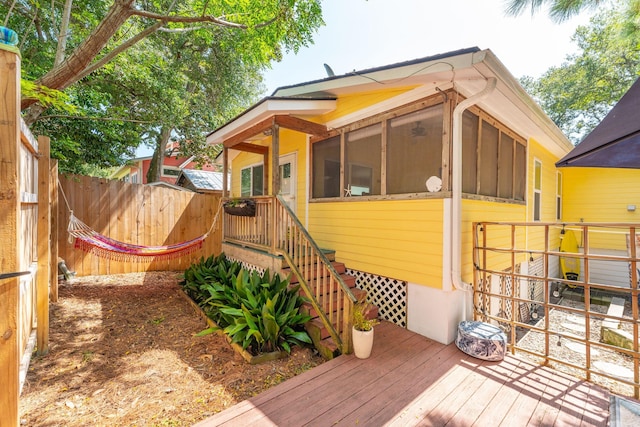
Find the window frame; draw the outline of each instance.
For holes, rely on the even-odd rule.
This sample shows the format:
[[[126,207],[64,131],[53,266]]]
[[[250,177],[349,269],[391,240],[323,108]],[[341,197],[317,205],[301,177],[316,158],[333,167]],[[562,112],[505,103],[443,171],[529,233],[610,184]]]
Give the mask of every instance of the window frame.
[[[542,168],[543,164],[541,160],[534,158],[533,177],[533,222],[540,222],[542,218]],[[537,175],[539,170],[539,176]]]
[[[562,218],[562,189],[563,179],[562,172],[556,170],[556,220],[561,222]]]
[[[452,118],[455,103],[451,101],[459,95],[454,91],[448,90],[445,98],[440,94],[431,96],[411,104],[352,123],[330,132],[329,136],[310,139],[311,145],[321,143],[335,137],[340,137],[340,178],[341,188],[340,195],[335,197],[313,197],[313,182],[315,178],[313,166],[313,151],[312,149],[309,176],[310,183],[309,196],[310,202],[324,202],[370,200],[408,199],[423,198],[449,198],[451,193],[450,184],[452,143],[449,139],[452,133]],[[438,192],[422,192],[389,194],[387,190],[387,150],[388,146],[387,129],[391,120],[398,117],[431,107],[442,104],[443,112],[443,125],[441,167],[442,190]],[[471,106],[465,111],[477,116],[476,163],[476,188],[474,193],[463,192],[463,198],[481,200],[493,200],[521,205],[527,205],[527,192],[526,188],[528,163],[528,141],[477,106]],[[377,124],[382,125],[382,141],[381,194],[353,197],[345,190],[346,168],[345,159],[346,133]],[[498,157],[503,134],[513,139],[510,158],[503,161],[511,162],[511,198],[500,197],[499,168],[501,161],[499,156],[496,163],[495,195],[481,194],[479,177],[482,172],[481,143],[482,123],[486,123],[498,129]]]
[[[264,162],[259,162],[244,167],[240,169],[240,197],[255,197],[264,195],[265,191],[264,185],[265,181],[264,172]],[[260,194],[256,194],[254,186],[255,178],[255,169],[262,166],[262,178],[263,184],[260,190]],[[243,186],[242,177],[244,170],[250,170],[250,185],[249,194],[244,194],[242,186]]]

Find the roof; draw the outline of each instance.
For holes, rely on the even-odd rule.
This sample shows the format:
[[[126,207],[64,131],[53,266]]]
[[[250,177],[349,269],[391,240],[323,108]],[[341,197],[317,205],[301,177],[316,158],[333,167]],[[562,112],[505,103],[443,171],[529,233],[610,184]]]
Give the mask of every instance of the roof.
[[[638,79],[600,123],[566,156],[555,164],[559,167],[569,166],[592,167],[635,168],[640,168],[640,79]]]
[[[181,171],[176,183],[181,186],[184,186],[188,180],[196,190],[209,191],[223,191],[223,172],[217,172],[198,170],[189,170],[185,169]]]
[[[217,144],[241,135],[261,120],[280,114],[308,118],[312,120],[337,108],[337,100],[343,97],[387,89],[398,89],[399,95],[339,117],[332,117],[323,124],[328,128],[336,129],[394,108],[411,103],[452,88],[466,98],[479,92],[485,87],[487,79],[493,77],[497,79],[497,89],[479,103],[479,107],[499,118],[507,126],[524,137],[534,139],[548,149],[559,158],[566,155],[573,147],[570,141],[527,93],[516,79],[489,49],[482,50],[472,47],[417,59],[359,71],[279,88],[269,97],[262,100],[207,136],[207,144]]]

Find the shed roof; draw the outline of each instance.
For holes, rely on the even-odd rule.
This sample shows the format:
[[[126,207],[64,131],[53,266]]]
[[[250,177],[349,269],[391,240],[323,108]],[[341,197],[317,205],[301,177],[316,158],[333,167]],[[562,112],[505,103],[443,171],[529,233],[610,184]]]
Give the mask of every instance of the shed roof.
[[[223,187],[223,172],[217,172],[198,170],[193,170],[183,169],[180,175],[176,181],[178,185],[184,185],[185,181],[190,182],[196,190],[211,191],[222,191]]]

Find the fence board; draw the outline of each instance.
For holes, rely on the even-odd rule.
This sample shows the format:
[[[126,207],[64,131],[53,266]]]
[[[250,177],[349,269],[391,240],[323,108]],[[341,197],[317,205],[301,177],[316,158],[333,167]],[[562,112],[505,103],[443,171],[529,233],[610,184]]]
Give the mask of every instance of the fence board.
[[[146,246],[153,246],[179,243],[205,234],[213,222],[219,203],[219,195],[191,193],[160,187],[112,181],[89,177],[60,175],[59,180],[74,215],[93,229],[115,240]],[[132,261],[126,262],[103,259],[74,248],[73,243],[69,243],[67,229],[69,215],[66,205],[60,207],[58,227],[59,256],[65,260],[68,267],[79,276],[167,270],[183,270],[201,257],[221,253],[221,217],[216,228],[204,242],[202,249],[174,260],[156,261],[148,263]]]

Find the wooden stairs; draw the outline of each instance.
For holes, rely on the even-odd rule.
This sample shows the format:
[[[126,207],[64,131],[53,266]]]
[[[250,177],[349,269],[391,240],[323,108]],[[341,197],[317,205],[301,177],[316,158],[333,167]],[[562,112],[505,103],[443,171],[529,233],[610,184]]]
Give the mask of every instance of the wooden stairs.
[[[328,330],[324,325],[321,319],[311,303],[307,302],[302,305],[301,312],[308,314],[313,318],[305,326],[307,331],[319,353],[327,360],[334,358],[340,354],[339,348],[330,335]],[[356,298],[360,301],[366,298],[367,292],[364,290],[356,288],[356,278],[346,273],[346,268],[344,264],[335,261],[335,252],[326,250],[322,251]],[[296,275],[292,274],[289,267],[283,266],[281,273],[285,276],[289,276],[291,285],[295,286],[298,282]],[[329,294],[321,295],[318,301],[319,305],[328,311]],[[313,292],[316,292],[318,284],[324,278],[315,276],[308,283]],[[378,307],[371,305],[367,317],[372,319],[378,317]],[[339,325],[334,324],[334,328],[338,329]],[[301,289],[302,296],[306,297]]]

